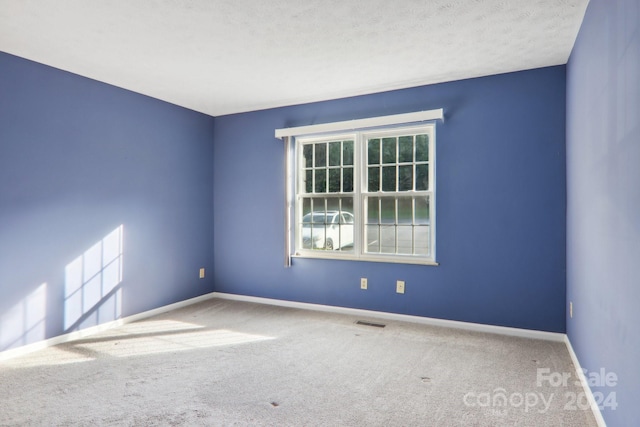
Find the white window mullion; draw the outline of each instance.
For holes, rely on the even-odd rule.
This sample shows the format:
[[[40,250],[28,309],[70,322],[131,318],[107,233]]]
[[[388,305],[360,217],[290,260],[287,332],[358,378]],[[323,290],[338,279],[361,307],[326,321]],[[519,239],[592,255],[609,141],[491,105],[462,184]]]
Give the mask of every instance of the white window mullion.
[[[340,149],[340,158],[339,162],[340,168],[340,194],[344,194],[344,173],[345,169],[344,160],[344,141],[340,141],[339,145]],[[341,207],[341,203],[340,201],[340,205]]]
[[[398,219],[399,215],[398,206],[398,201],[397,197],[393,197],[394,203],[395,216],[394,221],[394,253],[397,254],[398,252],[399,240],[398,242],[399,223]]]
[[[328,193],[329,191],[329,177],[330,175],[329,170],[330,172],[329,163],[329,144],[325,142],[325,166],[324,164],[325,170],[325,182],[324,193]]]
[[[381,253],[382,251],[382,198],[378,196],[377,200],[378,208],[378,221],[377,228],[378,252]]]
[[[395,167],[395,191],[398,192],[400,187],[400,182],[399,169],[400,171],[399,162],[399,139],[397,136],[395,139],[396,150]],[[397,209],[396,212],[397,214]]]
[[[411,245],[411,253],[415,255],[415,239],[416,217],[415,212],[416,208],[416,204],[415,195],[411,200],[412,217],[411,224],[411,234],[412,238]],[[414,181],[415,183],[415,178]]]
[[[367,185],[368,178],[368,174],[366,162],[366,142],[361,134],[354,135],[354,212],[355,222],[353,226],[354,230],[354,251],[358,257],[362,257],[366,251],[366,215],[368,215],[367,209],[363,206],[366,201],[366,197],[362,194],[367,190],[363,187]]]

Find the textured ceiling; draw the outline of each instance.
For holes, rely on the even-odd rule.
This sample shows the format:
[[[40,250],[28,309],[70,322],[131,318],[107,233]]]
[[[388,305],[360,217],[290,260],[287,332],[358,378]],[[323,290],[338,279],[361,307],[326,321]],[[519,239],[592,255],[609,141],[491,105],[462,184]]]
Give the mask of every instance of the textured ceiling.
[[[335,98],[567,63],[589,0],[307,0],[0,0],[0,50],[215,116],[219,115]]]

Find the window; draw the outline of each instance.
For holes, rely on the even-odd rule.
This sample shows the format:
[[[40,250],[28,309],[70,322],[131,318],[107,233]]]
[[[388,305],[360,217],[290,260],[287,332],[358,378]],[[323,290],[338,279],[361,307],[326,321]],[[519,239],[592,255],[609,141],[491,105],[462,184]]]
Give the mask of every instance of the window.
[[[395,128],[316,137],[297,137],[295,147],[295,253],[300,256],[430,264],[435,264],[435,179],[435,124],[427,124],[416,127]]]
[[[354,212],[355,142],[353,138],[349,139],[332,138],[334,139],[307,140],[301,139],[298,144],[300,156],[298,170],[298,216],[302,219],[298,227],[298,248],[302,250],[320,250],[354,252]]]

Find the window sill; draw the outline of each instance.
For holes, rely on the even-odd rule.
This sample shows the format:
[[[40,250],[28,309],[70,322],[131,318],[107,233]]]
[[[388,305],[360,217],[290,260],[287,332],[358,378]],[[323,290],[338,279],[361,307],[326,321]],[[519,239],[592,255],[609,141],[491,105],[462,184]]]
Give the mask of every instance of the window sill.
[[[371,262],[378,262],[400,264],[406,264],[432,266],[439,266],[439,263],[432,260],[428,260],[414,257],[390,256],[360,255],[337,252],[327,252],[319,251],[314,253],[309,252],[297,253],[293,254],[291,258],[316,259],[337,260]]]

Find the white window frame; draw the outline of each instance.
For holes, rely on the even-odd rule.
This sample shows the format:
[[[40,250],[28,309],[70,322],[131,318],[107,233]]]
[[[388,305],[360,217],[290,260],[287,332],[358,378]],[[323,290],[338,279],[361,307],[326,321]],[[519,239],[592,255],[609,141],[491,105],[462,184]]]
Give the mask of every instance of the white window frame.
[[[392,136],[401,136],[423,134],[428,134],[428,177],[429,185],[427,190],[395,191],[387,191],[369,192],[367,187],[368,181],[368,172],[366,167],[361,167],[362,171],[359,199],[360,209],[364,210],[366,197],[412,197],[426,196],[429,200],[429,245],[430,253],[425,255],[382,254],[365,252],[365,234],[366,214],[362,211],[361,222],[362,243],[361,250],[362,255],[368,260],[388,262],[435,264],[435,231],[436,227],[435,212],[435,148],[436,144],[435,129],[435,124],[431,123],[408,127],[385,128],[372,131],[360,132],[361,166],[368,166],[368,151],[367,140],[375,138],[381,138]],[[399,180],[398,174],[396,175],[396,184]],[[414,185],[415,183],[415,168],[414,170]],[[382,175],[379,180],[382,182]]]
[[[444,121],[444,110],[438,109],[344,121],[276,129],[275,137],[284,141],[285,211],[284,262],[285,268],[291,267],[291,257],[343,259],[429,265],[439,265],[436,261],[436,132],[435,120]],[[430,257],[421,257],[392,254],[377,255],[366,253],[361,249],[364,241],[364,219],[362,215],[362,195],[354,196],[354,215],[359,220],[358,229],[354,233],[354,249],[352,253],[307,250],[299,250],[294,253],[294,249],[298,246],[296,241],[298,234],[294,229],[301,220],[294,215],[301,215],[302,210],[297,206],[298,194],[297,190],[298,180],[298,143],[293,144],[294,139],[307,138],[335,137],[340,134],[358,136],[372,131],[376,132],[418,124],[425,124],[432,128],[429,146],[429,178],[431,195],[429,207],[431,231],[430,248]],[[366,176],[360,160],[354,163],[354,189],[361,191]],[[359,143],[360,150],[354,150],[354,156],[359,153],[360,159],[364,159],[364,143]],[[328,198],[337,193],[327,193]],[[402,195],[402,191],[396,194]]]
[[[295,203],[294,216],[295,220],[293,225],[294,229],[294,247],[295,251],[294,256],[314,258],[344,259],[351,260],[356,259],[354,256],[359,243],[358,219],[360,215],[360,208],[356,196],[360,183],[360,166],[357,164],[359,156],[357,150],[356,133],[343,133],[318,136],[308,136],[295,138],[295,152],[294,156],[295,160],[293,168],[295,179],[294,191]],[[302,233],[298,226],[302,223],[303,211],[302,202],[305,197],[309,198],[349,197],[353,197],[354,233],[353,252],[339,251],[321,251],[312,249],[308,250],[302,248]],[[299,191],[302,184],[303,180],[299,173],[300,168],[299,165],[303,157],[302,146],[306,144],[321,142],[346,141],[344,140],[353,140],[354,144],[354,153],[353,191],[349,193],[338,192],[334,193],[329,192],[314,194],[303,193]]]
[[[436,260],[436,124],[432,122],[408,126],[388,126],[351,132],[327,133],[320,135],[312,135],[296,136],[292,169],[294,179],[293,192],[294,219],[293,225],[294,257],[352,260],[409,264],[438,265]],[[430,251],[429,255],[389,254],[365,252],[366,239],[365,234],[365,197],[380,197],[429,196],[429,247]],[[429,139],[428,150],[428,167],[429,186],[426,191],[401,191],[370,193],[367,188],[367,141],[369,137],[401,136],[405,134],[427,134]],[[302,199],[312,197],[320,198],[331,197],[353,197],[353,214],[355,218],[353,252],[304,249],[302,243]],[[299,171],[305,169],[300,165],[303,159],[302,146],[309,143],[339,141],[354,140],[354,160],[353,193],[331,193],[311,194],[300,192],[303,179]]]

